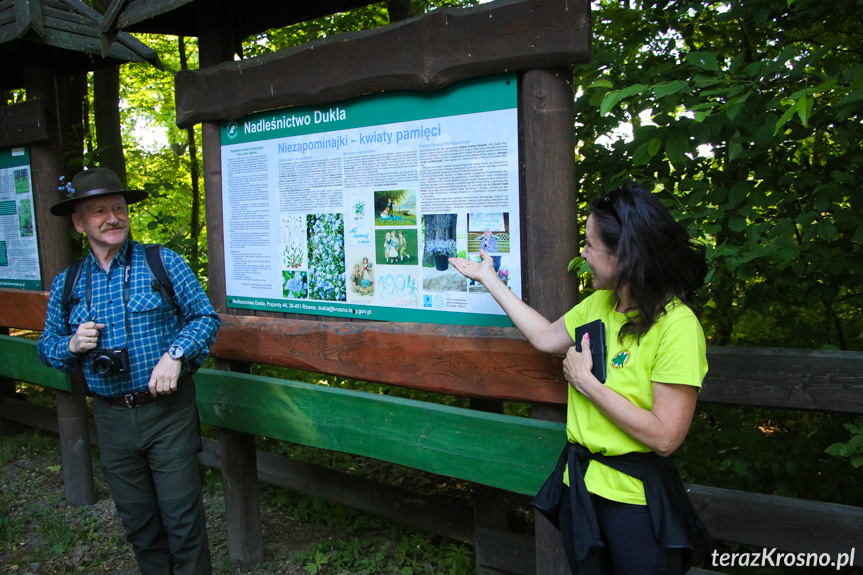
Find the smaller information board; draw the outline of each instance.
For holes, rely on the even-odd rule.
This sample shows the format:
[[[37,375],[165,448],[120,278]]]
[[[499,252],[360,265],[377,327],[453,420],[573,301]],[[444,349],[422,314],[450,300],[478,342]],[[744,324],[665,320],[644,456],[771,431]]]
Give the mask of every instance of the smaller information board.
[[[0,149],[0,288],[8,288],[32,290],[42,290],[36,231],[34,220],[33,195],[29,152],[27,148],[18,147],[9,149]]]

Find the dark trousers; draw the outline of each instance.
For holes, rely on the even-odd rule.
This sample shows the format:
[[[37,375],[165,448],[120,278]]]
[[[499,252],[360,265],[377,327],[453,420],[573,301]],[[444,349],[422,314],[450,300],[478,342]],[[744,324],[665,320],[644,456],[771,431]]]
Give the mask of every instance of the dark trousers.
[[[587,562],[598,561],[600,575],[682,575],[682,549],[663,548],[654,534],[646,506],[628,504],[612,501],[593,495],[591,499],[593,503],[602,539],[605,547],[598,552],[598,557],[588,559]],[[560,529],[565,553],[572,573],[578,575],[579,571],[574,558],[575,554],[573,539],[573,521],[568,487],[564,486],[559,513]]]
[[[137,408],[115,407],[98,398],[94,402],[94,414],[99,436],[100,460],[105,478],[137,560],[142,575],[211,575],[212,571],[207,537],[197,454],[201,447],[200,432],[194,384],[190,377],[184,377],[174,394],[159,397],[154,402]]]

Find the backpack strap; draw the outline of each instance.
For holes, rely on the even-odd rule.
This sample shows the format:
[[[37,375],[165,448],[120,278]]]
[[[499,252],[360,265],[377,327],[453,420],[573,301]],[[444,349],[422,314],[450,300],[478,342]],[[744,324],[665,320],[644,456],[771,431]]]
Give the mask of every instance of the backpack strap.
[[[144,249],[146,263],[152,278],[151,283],[152,288],[170,303],[181,325],[185,325],[185,320],[175,294],[174,286],[167,272],[162,253],[162,246],[159,244],[145,244]]]
[[[80,276],[85,258],[80,258],[71,264],[66,271],[61,299],[61,304],[64,318],[68,327],[72,306],[80,302],[80,298],[72,296],[73,290]]]

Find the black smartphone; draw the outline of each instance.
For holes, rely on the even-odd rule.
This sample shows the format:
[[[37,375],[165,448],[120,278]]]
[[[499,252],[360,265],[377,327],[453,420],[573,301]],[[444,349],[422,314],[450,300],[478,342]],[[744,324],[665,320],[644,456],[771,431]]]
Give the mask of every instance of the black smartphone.
[[[606,368],[607,366],[606,355],[605,329],[603,321],[598,319],[578,327],[575,332],[575,343],[577,352],[581,352],[581,342],[585,333],[588,333],[593,361],[592,373],[600,382],[605,383],[606,379]]]

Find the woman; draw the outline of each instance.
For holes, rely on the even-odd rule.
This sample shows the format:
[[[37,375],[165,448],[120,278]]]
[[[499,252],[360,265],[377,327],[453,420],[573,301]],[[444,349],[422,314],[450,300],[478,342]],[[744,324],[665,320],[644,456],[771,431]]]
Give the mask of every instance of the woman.
[[[595,292],[552,324],[526,304],[500,281],[486,252],[479,263],[453,257],[451,262],[462,274],[483,284],[530,343],[543,352],[566,355],[562,368],[568,382],[567,445],[555,470],[533,504],[560,527],[567,559],[574,573],[637,574],[683,574],[695,553],[705,551],[710,541],[686,495],[672,459],[667,457],[681,445],[689,428],[707,365],[704,334],[690,306],[694,290],[702,285],[706,274],[704,248],[694,244],[657,198],[632,182],[591,203],[582,256],[591,268]],[[589,336],[583,336],[580,353],[573,345],[576,328],[596,319],[604,321],[608,353],[607,378],[604,385],[593,376]]]

